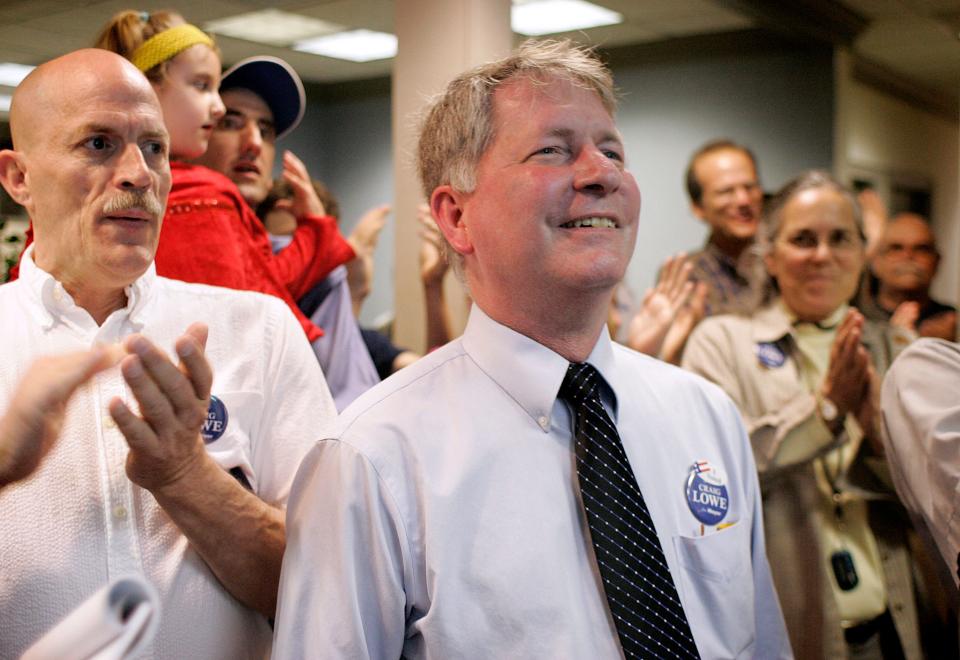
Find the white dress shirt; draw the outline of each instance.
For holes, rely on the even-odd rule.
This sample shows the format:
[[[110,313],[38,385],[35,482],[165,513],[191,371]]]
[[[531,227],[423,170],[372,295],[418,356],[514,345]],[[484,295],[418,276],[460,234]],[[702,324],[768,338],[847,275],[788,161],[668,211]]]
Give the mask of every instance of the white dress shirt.
[[[124,473],[128,446],[106,409],[115,395],[137,409],[117,366],[94,377],[70,399],[61,436],[34,476],[0,491],[0,658],[15,658],[66,614],[110,580],[124,574],[142,574],[161,593],[162,627],[144,658],[232,658],[263,657],[269,652],[270,630],[266,620],[231,597],[148,491],[132,484]],[[0,336],[4,352],[0,364],[0,415],[7,409],[14,388],[35,357],[86,349],[97,343],[114,343],[137,331],[174,356],[173,343],[194,320],[210,326],[206,352],[214,373],[212,393],[225,404],[227,416],[224,434],[206,445],[209,453],[224,469],[239,468],[255,493],[271,505],[284,506],[296,466],[319,432],[320,424],[336,416],[332,400],[303,331],[283,302],[270,296],[169,280],[156,275],[153,267],[126,290],[128,303],[98,326],[53,277],[36,267],[29,251],[22,261],[20,280],[0,286]]]
[[[896,489],[906,507],[919,521],[918,529],[936,545],[955,584],[959,586],[960,554],[960,395],[960,345],[939,339],[924,338],[913,343],[895,360],[885,377],[882,389],[881,406],[883,421],[883,435],[888,461]]]
[[[368,391],[344,412],[331,439],[320,441],[303,462],[292,490],[274,649],[277,658],[620,658],[617,634],[609,615],[577,489],[571,411],[556,396],[569,363],[558,354],[494,321],[475,306],[464,335]],[[702,658],[790,657],[789,642],[766,562],[756,469],[737,410],[720,390],[699,378],[611,343],[605,330],[589,358],[608,384],[607,401],[648,506]],[[695,463],[704,461],[724,475],[730,505],[722,525],[702,527],[688,505],[684,487]]]

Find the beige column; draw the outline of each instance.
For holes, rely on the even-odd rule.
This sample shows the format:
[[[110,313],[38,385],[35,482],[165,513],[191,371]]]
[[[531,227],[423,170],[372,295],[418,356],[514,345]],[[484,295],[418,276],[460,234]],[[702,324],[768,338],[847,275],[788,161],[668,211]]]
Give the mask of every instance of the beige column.
[[[510,0],[395,0],[395,30],[400,42],[392,73],[392,118],[395,215],[395,327],[394,340],[398,345],[419,351],[424,350],[425,314],[418,264],[419,242],[416,208],[424,199],[416,172],[416,148],[420,118],[426,101],[441,90],[449,80],[468,68],[507,54],[512,46],[510,23]],[[467,308],[462,288],[450,273],[445,289],[455,335],[461,333],[466,317]]]

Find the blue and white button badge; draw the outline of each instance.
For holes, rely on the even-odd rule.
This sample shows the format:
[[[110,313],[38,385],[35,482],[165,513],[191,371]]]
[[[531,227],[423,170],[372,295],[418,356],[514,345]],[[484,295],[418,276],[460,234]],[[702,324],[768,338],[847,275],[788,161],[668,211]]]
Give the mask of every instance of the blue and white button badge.
[[[757,356],[760,363],[769,368],[778,368],[784,365],[786,357],[780,346],[774,342],[759,342],[756,347]]]
[[[201,429],[201,434],[206,444],[210,444],[220,438],[226,430],[228,422],[228,412],[226,406],[218,397],[211,395],[208,409],[206,419]]]
[[[708,461],[696,461],[693,466],[686,483],[686,497],[689,508],[696,519],[704,525],[709,526],[718,525],[727,515],[730,503],[728,493],[723,476],[717,469],[710,466]]]

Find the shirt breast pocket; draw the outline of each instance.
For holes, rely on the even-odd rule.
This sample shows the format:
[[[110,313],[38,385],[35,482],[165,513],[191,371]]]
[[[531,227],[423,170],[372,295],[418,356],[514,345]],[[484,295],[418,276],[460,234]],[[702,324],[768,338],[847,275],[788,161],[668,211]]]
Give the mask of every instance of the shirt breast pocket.
[[[674,543],[683,570],[681,575],[682,589],[688,596],[683,602],[703,658],[732,658],[749,657],[755,640],[755,606],[751,546],[751,528],[746,524],[738,523],[723,530],[703,536],[693,537],[675,536]]]
[[[214,392],[208,412],[208,417],[201,432],[203,436],[207,452],[225,471],[233,471],[233,477],[238,478],[237,469],[241,472],[252,491],[257,492],[257,481],[252,462],[252,437],[260,422],[260,412],[262,408],[262,395],[257,392],[227,391],[229,392]]]

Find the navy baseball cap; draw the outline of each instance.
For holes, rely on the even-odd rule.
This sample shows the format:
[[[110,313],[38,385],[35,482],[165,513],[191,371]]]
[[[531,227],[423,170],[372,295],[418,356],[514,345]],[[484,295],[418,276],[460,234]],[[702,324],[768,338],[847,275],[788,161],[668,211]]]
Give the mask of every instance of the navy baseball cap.
[[[272,111],[278,140],[291,131],[300,123],[304,113],[306,102],[304,89],[301,79],[291,66],[283,60],[272,56],[255,56],[240,61],[225,72],[221,78],[220,92],[235,88],[247,89],[259,95]]]

